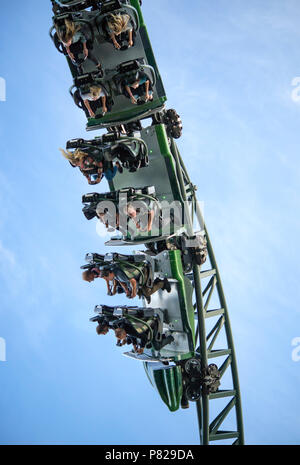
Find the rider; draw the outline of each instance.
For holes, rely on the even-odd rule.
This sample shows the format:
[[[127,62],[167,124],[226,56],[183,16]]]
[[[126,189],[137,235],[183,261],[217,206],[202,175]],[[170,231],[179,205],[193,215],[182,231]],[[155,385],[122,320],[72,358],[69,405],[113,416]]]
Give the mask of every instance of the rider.
[[[88,93],[79,92],[82,100],[90,117],[94,118],[97,111],[101,106],[103,115],[108,112],[107,104],[107,99],[106,94],[103,89],[100,85],[91,85]]]
[[[128,262],[122,262],[122,263],[106,265],[100,270],[100,268],[96,266],[89,270],[86,270],[82,275],[83,280],[90,282],[94,281],[97,278],[104,278],[107,284],[108,295],[115,295],[118,284],[122,288],[128,298],[143,297],[150,303],[151,301],[151,295],[158,291],[159,289],[164,290],[171,291],[171,287],[167,278],[162,279],[156,278],[151,287],[146,286],[149,278],[149,264],[145,263],[135,263],[134,265]],[[111,282],[113,283],[111,287]]]
[[[107,25],[107,30],[115,48],[120,50],[121,46],[117,40],[116,37],[120,36],[124,33],[128,33],[128,47],[133,47],[133,28],[130,16],[127,14],[122,14],[111,14],[108,18],[106,23]]]
[[[135,351],[140,354],[143,353],[146,346],[150,348],[152,344],[156,350],[159,350],[168,344],[174,341],[173,335],[162,335],[161,342],[155,341],[159,326],[159,317],[155,314],[154,317],[146,319],[136,319],[129,316],[124,318],[120,318],[111,324],[115,330],[115,334],[118,340],[118,345],[123,345],[126,343],[133,343]]]
[[[80,68],[83,61],[88,58],[94,63],[99,70],[101,70],[101,64],[97,58],[93,54],[91,48],[88,47],[88,40],[84,32],[79,24],[76,25],[72,20],[65,19],[63,25],[59,25],[55,23],[56,30],[58,39],[62,44],[66,51],[70,59],[76,66]]]
[[[90,185],[94,185],[100,183],[104,176],[109,181],[113,179],[117,172],[117,171],[122,172],[122,168],[119,162],[116,162],[115,167],[112,162],[105,160],[100,150],[94,147],[90,147],[83,150],[81,149],[77,149],[73,152],[67,151],[60,149],[60,150],[63,155],[70,163],[72,167],[78,167],[87,180]]]
[[[149,79],[146,74],[138,70],[134,75],[130,77],[125,79],[124,84],[124,90],[125,88],[124,95],[130,99],[133,104],[137,104],[139,99],[142,98],[145,103],[153,100],[153,92],[151,87],[151,83]]]

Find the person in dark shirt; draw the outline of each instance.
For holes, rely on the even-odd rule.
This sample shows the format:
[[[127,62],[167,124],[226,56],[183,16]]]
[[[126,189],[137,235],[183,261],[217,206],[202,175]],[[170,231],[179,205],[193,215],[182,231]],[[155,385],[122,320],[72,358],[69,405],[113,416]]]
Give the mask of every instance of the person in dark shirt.
[[[124,80],[124,95],[129,98],[133,104],[137,104],[139,99],[143,99],[145,103],[153,100],[153,92],[151,88],[151,84],[146,74],[138,71],[135,75],[129,78]]]

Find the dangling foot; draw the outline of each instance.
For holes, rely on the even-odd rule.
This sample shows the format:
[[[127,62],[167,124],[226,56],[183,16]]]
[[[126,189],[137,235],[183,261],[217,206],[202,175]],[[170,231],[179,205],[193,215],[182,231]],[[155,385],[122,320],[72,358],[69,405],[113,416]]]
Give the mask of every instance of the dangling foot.
[[[189,407],[189,402],[185,394],[183,394],[181,400],[181,408],[184,409],[188,409]]]
[[[166,290],[169,294],[171,291],[171,286],[167,278],[164,278],[164,285],[162,289],[162,290]]]
[[[98,63],[97,68],[99,71],[99,76],[102,78],[104,74],[103,70],[102,65],[101,63]]]
[[[123,169],[119,162],[116,162],[116,167],[117,165],[118,171],[119,173],[123,173]]]

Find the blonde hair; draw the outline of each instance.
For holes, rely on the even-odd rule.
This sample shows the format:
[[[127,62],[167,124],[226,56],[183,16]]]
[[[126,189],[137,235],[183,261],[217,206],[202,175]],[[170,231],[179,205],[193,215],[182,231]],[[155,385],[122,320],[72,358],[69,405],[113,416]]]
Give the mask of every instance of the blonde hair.
[[[69,42],[80,29],[80,25],[76,26],[74,22],[67,19],[65,19],[65,28],[62,28],[56,25],[55,26],[59,40],[65,43]]]
[[[89,92],[91,96],[96,98],[99,99],[100,97],[100,95],[102,91],[102,87],[100,86],[91,86],[90,88],[90,92]]]
[[[88,156],[87,153],[84,152],[79,149],[77,149],[73,152],[71,152],[67,150],[66,151],[60,148],[59,150],[60,150],[62,154],[67,160],[73,164],[76,164],[82,162],[84,158]]]
[[[119,34],[125,31],[129,21],[130,21],[130,16],[127,14],[121,15],[120,13],[118,14],[111,14],[109,19],[107,23],[109,28],[113,31],[114,34]]]

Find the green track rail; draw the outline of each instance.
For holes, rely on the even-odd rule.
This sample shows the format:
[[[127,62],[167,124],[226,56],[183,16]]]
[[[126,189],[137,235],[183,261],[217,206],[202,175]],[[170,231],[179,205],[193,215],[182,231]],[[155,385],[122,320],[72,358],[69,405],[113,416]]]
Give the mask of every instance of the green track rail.
[[[199,226],[204,226],[208,247],[208,259],[206,264],[209,268],[202,272],[201,267],[196,265],[193,269],[193,279],[195,294],[195,302],[194,307],[195,311],[196,335],[196,351],[199,355],[203,366],[213,363],[218,365],[221,376],[221,383],[226,372],[230,379],[226,381],[230,388],[219,390],[213,394],[208,395],[202,394],[202,398],[196,403],[201,445],[207,445],[214,441],[227,440],[233,439],[232,445],[244,445],[244,434],[241,398],[236,358],[229,316],[226,301],[218,268],[212,246],[195,193],[195,189],[190,180],[182,159],[174,142],[172,142],[173,149],[176,153],[177,172],[182,191],[183,198],[187,201],[187,193],[193,192],[191,196]],[[216,405],[219,399],[228,399],[228,402],[210,419],[210,411],[214,400]],[[229,430],[221,430],[222,425],[230,413],[234,411],[234,427]],[[216,349],[222,330],[226,337],[222,339],[220,348]],[[212,328],[208,331],[205,324],[208,320],[213,321]],[[219,302],[218,308],[213,308],[210,303],[214,300]],[[219,359],[225,359],[220,366]],[[204,286],[203,284],[208,278],[208,283]],[[191,216],[190,223],[194,220]]]

